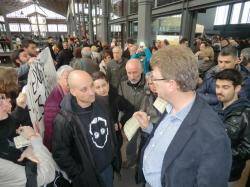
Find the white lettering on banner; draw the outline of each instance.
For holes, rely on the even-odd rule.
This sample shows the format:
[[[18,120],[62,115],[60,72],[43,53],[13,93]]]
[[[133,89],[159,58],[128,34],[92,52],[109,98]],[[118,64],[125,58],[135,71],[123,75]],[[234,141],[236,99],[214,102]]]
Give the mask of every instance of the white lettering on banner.
[[[44,113],[44,105],[47,98],[56,84],[57,77],[56,76],[56,72],[50,52],[49,48],[48,47],[42,51],[38,56],[35,61],[31,64],[28,76],[27,91],[27,98],[29,110],[29,112],[34,129],[36,129],[42,136],[43,138],[44,128],[44,123],[43,119]]]

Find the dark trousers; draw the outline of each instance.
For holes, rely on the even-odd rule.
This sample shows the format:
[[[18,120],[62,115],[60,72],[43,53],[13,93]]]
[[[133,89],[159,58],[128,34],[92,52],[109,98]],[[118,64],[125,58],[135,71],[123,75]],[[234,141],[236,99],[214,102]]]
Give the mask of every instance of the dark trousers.
[[[100,174],[102,179],[106,186],[107,187],[113,187],[113,169],[112,165],[110,165],[105,169],[103,169],[105,170],[100,173],[102,174]]]

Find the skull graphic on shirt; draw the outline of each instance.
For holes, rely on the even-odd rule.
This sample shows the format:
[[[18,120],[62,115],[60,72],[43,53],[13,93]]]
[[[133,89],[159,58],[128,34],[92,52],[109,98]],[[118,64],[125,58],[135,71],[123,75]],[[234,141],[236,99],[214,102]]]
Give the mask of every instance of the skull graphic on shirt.
[[[109,131],[108,133],[108,128],[106,119],[105,119],[101,117],[95,117],[91,122],[89,126],[89,132],[91,136],[91,139],[93,143],[96,147],[101,149],[104,148],[107,142]]]

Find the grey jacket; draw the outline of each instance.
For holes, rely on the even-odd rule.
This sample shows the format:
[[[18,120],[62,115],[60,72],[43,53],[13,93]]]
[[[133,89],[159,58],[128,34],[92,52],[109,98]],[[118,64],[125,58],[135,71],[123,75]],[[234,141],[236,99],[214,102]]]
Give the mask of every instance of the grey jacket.
[[[161,116],[161,114],[153,105],[157,97],[151,92],[148,89],[146,92],[146,95],[143,100],[140,109],[141,110],[147,113],[148,116],[150,116],[150,122],[154,124],[156,124],[159,120]]]
[[[144,75],[142,75],[142,77],[139,83],[135,86],[130,83],[130,81],[126,80],[121,82],[121,83],[118,90],[119,95],[120,95],[125,99],[131,104],[135,107],[135,111],[141,110],[140,109],[143,101],[146,96],[146,87],[145,85],[146,83]]]
[[[127,76],[125,67],[126,65],[127,59],[122,58],[121,62],[117,63],[115,60],[111,60],[108,65],[107,68],[107,72],[106,74],[110,84],[113,88],[118,89],[119,85],[121,82],[122,81],[127,80]]]
[[[78,60],[71,64],[73,64],[72,66],[74,69],[81,70],[88,72],[90,74],[91,74],[95,72],[99,71],[99,67],[97,63],[96,63],[90,58],[83,57],[81,60]]]

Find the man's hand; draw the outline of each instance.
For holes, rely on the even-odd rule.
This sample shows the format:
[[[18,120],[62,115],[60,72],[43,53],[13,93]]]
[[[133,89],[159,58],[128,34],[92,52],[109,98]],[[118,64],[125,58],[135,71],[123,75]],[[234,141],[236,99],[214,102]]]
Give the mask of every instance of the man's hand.
[[[21,155],[19,159],[17,160],[20,162],[24,160],[26,158],[36,163],[39,163],[39,161],[37,157],[35,156],[31,147],[28,147]]]
[[[38,137],[39,135],[35,132],[33,128],[29,126],[22,126],[17,129],[17,133],[22,136],[28,140],[29,140],[34,137]]]
[[[27,63],[30,65],[35,61],[36,57],[31,57],[28,61]]]
[[[16,102],[17,106],[18,106],[24,109],[26,107],[27,103],[27,97],[25,93],[20,93],[16,100]]]
[[[138,120],[140,127],[144,129],[148,127],[149,125],[150,116],[148,116],[145,112],[139,111],[137,113],[136,111],[133,115],[133,117],[134,117]]]
[[[122,129],[122,124],[120,123],[115,123],[115,131],[120,131],[118,130]]]

